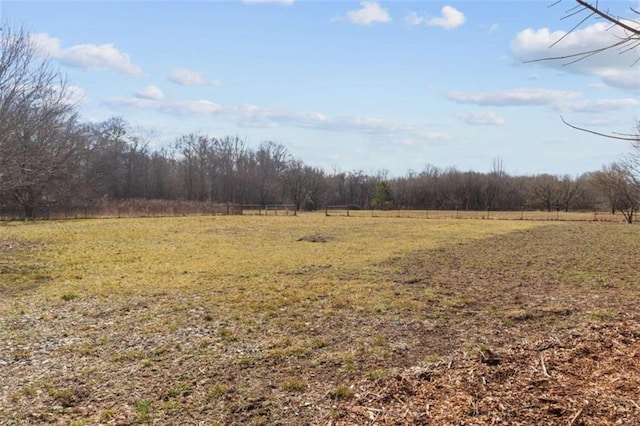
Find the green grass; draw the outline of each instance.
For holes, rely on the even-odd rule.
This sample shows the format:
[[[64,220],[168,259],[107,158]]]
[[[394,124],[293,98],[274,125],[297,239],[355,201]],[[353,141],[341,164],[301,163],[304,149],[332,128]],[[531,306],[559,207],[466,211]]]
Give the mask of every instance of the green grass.
[[[340,385],[330,392],[331,398],[335,400],[348,400],[353,398],[356,394],[354,389],[346,385]]]

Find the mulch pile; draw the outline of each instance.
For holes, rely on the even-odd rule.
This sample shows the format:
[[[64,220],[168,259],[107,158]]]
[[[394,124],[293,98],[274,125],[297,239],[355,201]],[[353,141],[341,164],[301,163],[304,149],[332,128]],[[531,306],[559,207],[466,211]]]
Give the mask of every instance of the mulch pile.
[[[406,369],[389,379],[363,382],[357,385],[358,397],[339,407],[345,415],[334,424],[359,424],[510,425],[553,424],[576,425],[623,425],[640,424],[640,321],[629,317],[625,321],[613,323],[599,322],[584,325],[559,335],[536,341],[523,341],[507,348],[478,348],[458,352],[440,363]]]

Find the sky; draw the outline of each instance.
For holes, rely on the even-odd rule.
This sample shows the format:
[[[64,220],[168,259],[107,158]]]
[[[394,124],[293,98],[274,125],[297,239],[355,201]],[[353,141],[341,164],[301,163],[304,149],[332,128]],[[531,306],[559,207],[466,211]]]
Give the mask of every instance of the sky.
[[[169,146],[181,135],[197,133],[214,137],[239,136],[252,150],[268,140],[284,145],[292,156],[328,172],[357,171],[403,176],[431,166],[488,172],[498,158],[508,174],[527,175],[542,173],[579,175],[620,159],[630,148],[627,142],[601,137],[569,128],[561,120],[602,133],[633,133],[640,116],[640,62],[640,47],[626,53],[608,52],[569,65],[569,60],[530,62],[526,61],[588,50],[612,43],[618,34],[602,21],[590,19],[554,46],[584,15],[569,16],[576,2],[565,0],[550,7],[553,1],[330,1],[312,0],[158,1],[0,1],[1,19],[13,28],[24,27],[29,31],[40,54],[66,75],[82,121],[99,121],[121,116],[156,149]],[[631,18],[638,0],[601,0],[599,4],[614,14]]]

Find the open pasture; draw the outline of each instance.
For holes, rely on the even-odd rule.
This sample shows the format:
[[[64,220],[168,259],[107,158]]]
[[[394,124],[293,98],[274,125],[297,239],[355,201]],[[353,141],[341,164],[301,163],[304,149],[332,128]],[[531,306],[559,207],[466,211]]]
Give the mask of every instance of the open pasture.
[[[640,326],[638,322],[640,253],[639,227],[615,223],[454,220],[430,221],[373,217],[326,217],[321,213],[295,216],[235,216],[94,220],[1,224],[0,229],[0,417],[2,424],[516,424],[640,424]]]

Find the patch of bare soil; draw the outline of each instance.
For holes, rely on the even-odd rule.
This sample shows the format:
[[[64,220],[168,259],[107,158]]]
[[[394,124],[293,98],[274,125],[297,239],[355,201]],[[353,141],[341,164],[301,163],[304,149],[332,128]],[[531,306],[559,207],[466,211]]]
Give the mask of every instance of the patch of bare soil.
[[[0,240],[0,252],[7,252],[11,250],[22,249],[26,249],[36,247],[38,246],[38,244],[22,241],[18,241]]]
[[[302,241],[316,243],[325,243],[334,239],[334,238],[330,236],[320,235],[316,235],[309,235],[298,238],[297,241]]]

